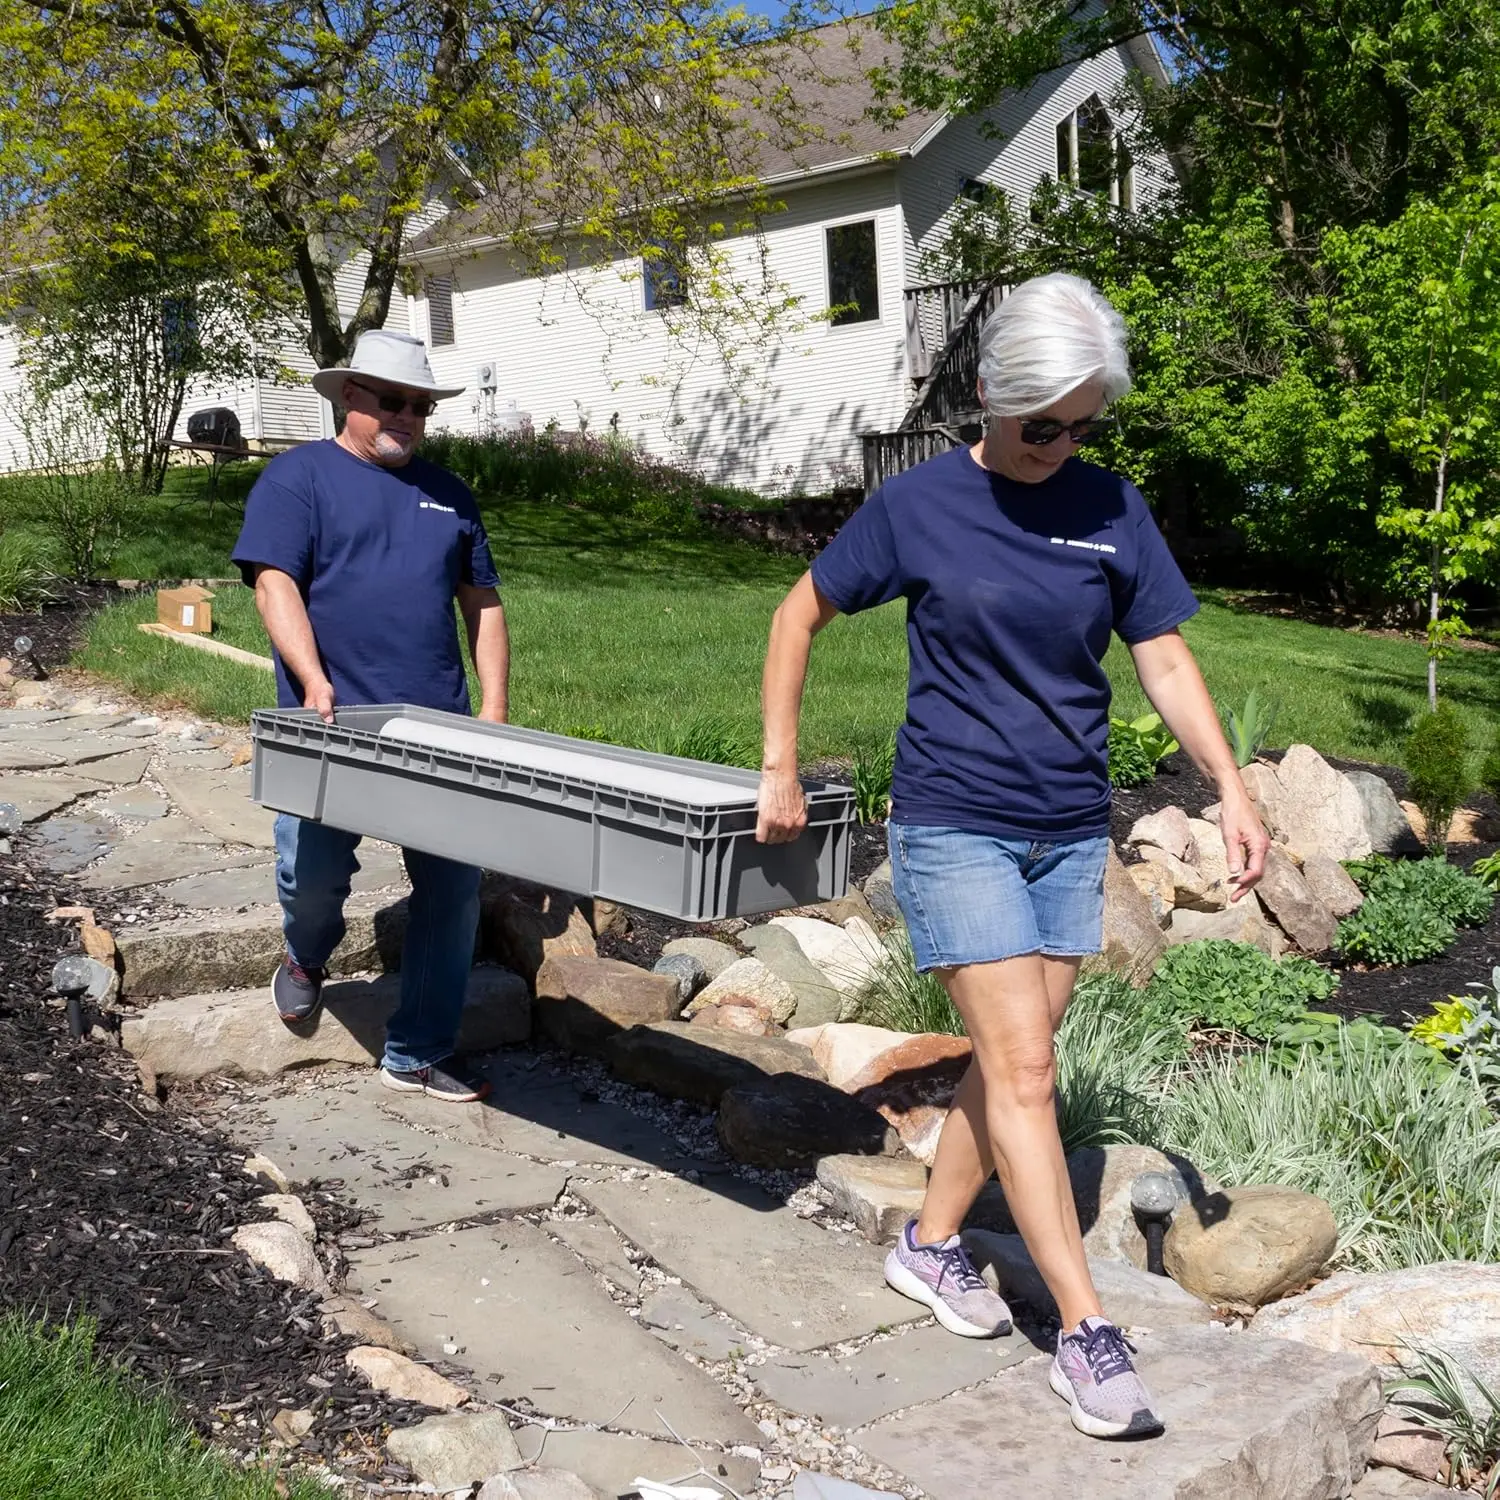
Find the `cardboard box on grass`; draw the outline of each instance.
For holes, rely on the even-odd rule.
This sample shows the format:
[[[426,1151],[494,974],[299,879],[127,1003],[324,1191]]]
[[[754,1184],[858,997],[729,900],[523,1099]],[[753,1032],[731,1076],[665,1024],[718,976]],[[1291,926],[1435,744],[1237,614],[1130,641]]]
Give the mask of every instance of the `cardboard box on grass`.
[[[157,590],[158,622],[173,629],[187,633],[212,634],[212,601],[215,596],[211,591],[195,584],[178,588]]]

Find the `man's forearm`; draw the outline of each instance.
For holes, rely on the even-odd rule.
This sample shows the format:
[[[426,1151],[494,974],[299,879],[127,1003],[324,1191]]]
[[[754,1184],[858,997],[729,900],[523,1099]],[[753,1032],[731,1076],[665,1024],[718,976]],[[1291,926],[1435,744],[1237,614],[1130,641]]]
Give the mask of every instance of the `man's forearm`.
[[[289,575],[274,569],[262,568],[256,576],[255,591],[257,608],[270,639],[292,676],[296,678],[305,691],[315,684],[326,681],[326,675],[307,612],[296,583]]]
[[[491,591],[478,591],[482,597],[461,597],[460,606],[464,619],[472,658],[481,693],[480,716],[496,722],[504,722],[508,714],[508,689],[509,655],[508,629],[503,607],[497,595]]]

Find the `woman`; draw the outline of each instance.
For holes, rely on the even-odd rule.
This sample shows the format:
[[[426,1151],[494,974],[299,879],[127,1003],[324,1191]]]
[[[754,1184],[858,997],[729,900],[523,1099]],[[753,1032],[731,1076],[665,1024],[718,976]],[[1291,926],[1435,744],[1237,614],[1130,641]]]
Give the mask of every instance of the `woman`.
[[[1177,629],[1198,607],[1138,491],[1124,479],[1075,457],[1130,383],[1122,319],[1089,283],[1056,273],[1017,286],[984,326],[978,392],[990,419],[982,442],[939,456],[890,480],[858,511],[776,610],[762,684],[765,738],[758,835],[765,843],[794,839],[806,823],[796,757],[798,716],[812,638],[835,616],[906,598],[910,666],[906,721],[899,734],[889,832],[893,879],[919,969],[937,972],[972,1038],[973,1056],[940,1138],[923,1206],[888,1257],[884,1274],[894,1288],[927,1304],[947,1329],[972,1337],[1007,1331],[1010,1313],[963,1252],[958,1229],[992,1170],[997,1172],[1017,1226],[1059,1309],[1062,1325],[1050,1379],[1081,1432],[1114,1439],[1163,1431],[1120,1330],[1106,1319],[1090,1276],[1054,1110],[1054,1041],[1084,955],[1100,951],[1110,803],[1106,758],[1110,688],[1100,663],[1114,631],[1128,644],[1144,693],[1217,791],[1234,900],[1246,894],[1261,874],[1267,843],[1195,662]]]

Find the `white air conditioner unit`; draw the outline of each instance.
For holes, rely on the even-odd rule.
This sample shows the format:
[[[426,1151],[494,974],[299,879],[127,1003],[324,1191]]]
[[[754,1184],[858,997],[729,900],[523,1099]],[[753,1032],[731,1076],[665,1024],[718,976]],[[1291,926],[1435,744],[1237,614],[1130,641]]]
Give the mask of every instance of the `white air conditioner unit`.
[[[497,385],[496,374],[496,365],[492,362],[485,362],[478,366],[476,374],[476,384],[479,390],[487,392],[494,391]]]

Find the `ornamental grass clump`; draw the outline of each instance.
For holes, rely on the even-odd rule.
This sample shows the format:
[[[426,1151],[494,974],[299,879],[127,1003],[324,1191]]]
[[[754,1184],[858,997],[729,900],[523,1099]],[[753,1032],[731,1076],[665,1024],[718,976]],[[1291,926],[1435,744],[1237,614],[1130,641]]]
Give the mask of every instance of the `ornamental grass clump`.
[[[1216,1054],[1200,1058],[1167,1098],[1160,1144],[1181,1151],[1207,1175],[1227,1183],[1272,1182],[1316,1194],[1329,1202],[1340,1231],[1340,1263],[1353,1269],[1391,1269],[1451,1260],[1500,1260],[1500,1124],[1472,1076],[1459,1068],[1417,1066],[1406,1052],[1340,1036],[1327,1048],[1308,1052],[1290,1068],[1259,1052],[1237,1058]]]

